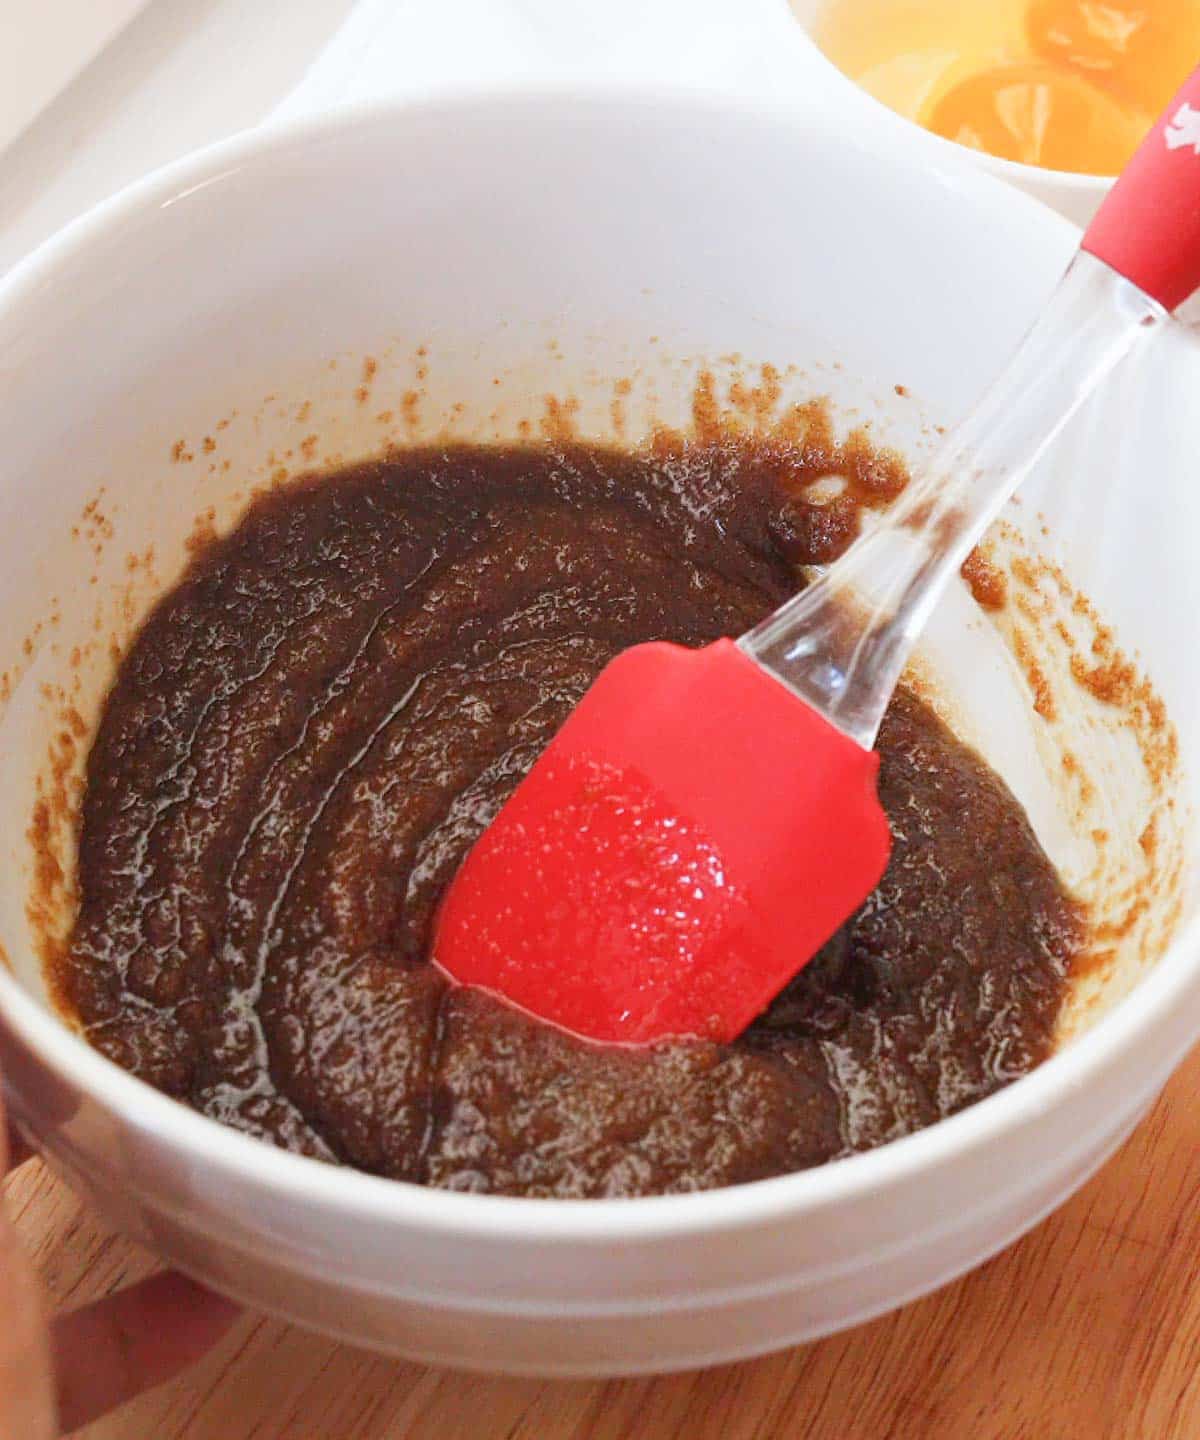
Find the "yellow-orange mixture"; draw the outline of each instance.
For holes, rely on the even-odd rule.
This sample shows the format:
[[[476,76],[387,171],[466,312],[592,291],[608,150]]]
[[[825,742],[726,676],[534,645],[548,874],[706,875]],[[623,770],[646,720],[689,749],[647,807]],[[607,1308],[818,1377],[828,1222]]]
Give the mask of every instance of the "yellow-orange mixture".
[[[825,0],[813,35],[832,61],[882,103],[940,135],[1000,157],[1057,170],[1102,175],[1118,173],[1172,95],[1200,59],[1200,0]]]

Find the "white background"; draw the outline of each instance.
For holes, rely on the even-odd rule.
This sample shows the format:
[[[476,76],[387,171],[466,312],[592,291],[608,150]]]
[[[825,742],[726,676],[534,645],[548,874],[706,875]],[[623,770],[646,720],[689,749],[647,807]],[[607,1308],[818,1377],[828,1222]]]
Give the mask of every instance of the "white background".
[[[0,273],[63,224],[136,177],[196,147],[259,121],[291,90],[352,8],[353,0],[0,0],[0,148],[0,215]]]

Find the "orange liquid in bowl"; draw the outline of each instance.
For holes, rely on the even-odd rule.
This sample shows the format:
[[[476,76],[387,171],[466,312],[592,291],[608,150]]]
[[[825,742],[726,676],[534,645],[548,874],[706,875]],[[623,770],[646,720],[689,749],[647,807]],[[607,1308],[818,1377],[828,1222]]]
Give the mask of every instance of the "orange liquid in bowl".
[[[826,0],[813,30],[818,45],[841,70],[890,108],[944,137],[1000,157],[1050,169],[1097,175],[1115,175],[1200,57],[1200,0]]]

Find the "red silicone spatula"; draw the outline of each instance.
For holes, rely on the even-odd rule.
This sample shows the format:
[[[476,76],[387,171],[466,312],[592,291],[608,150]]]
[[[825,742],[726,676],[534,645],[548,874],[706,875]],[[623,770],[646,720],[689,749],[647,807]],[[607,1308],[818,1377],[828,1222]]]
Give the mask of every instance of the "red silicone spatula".
[[[889,854],[889,830],[875,790],[877,759],[870,748],[905,660],[944,586],[1063,424],[1119,360],[1200,283],[1200,107],[1200,72],[1196,72],[1150,135],[1100,211],[1056,293],[1003,375],[892,510],[815,583],[742,638],[691,651],[660,643],[635,647],[609,664],[467,858],[443,902],[434,951],[438,963],[460,982],[484,986],[535,1015],[592,1039],[641,1043],[681,1034],[731,1040],[755,1017],[862,902],[880,879]]]

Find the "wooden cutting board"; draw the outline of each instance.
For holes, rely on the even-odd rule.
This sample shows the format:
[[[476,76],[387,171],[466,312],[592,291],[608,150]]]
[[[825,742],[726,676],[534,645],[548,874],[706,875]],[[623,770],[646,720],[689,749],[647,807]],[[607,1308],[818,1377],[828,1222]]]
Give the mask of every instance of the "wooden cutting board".
[[[277,1321],[247,1316],[211,1357],[186,1376],[83,1432],[89,1440],[496,1440],[857,1440],[1190,1440],[1200,1436],[1200,1073],[1200,1050],[1181,1069],[1153,1113],[1106,1169],[1060,1212],[999,1258],[938,1294],[849,1334],[756,1362],[661,1379],[598,1383],[550,1383],[478,1378],[389,1361],[311,1336]],[[96,1297],[153,1269],[147,1255],[100,1227],[68,1190],[33,1162],[14,1175],[6,1186],[9,1208],[55,1302],[70,1306]]]

